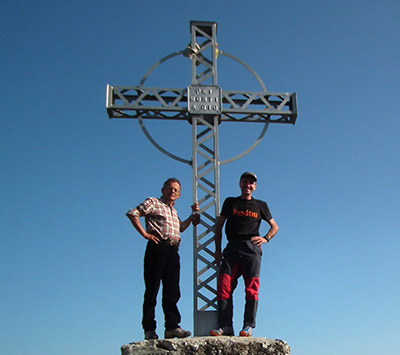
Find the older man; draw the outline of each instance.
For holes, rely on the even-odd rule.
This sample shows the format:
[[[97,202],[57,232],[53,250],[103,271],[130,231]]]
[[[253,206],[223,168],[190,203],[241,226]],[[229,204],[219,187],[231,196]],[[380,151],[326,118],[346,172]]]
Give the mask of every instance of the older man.
[[[180,295],[180,257],[178,251],[181,239],[180,233],[187,229],[192,221],[194,225],[199,223],[199,215],[193,213],[199,210],[197,202],[192,207],[192,214],[183,223],[179,218],[174,206],[175,201],[180,197],[181,185],[177,178],[169,178],[163,185],[161,191],[163,195],[159,198],[150,197],[136,207],[127,212],[127,216],[136,230],[148,241],[144,261],[144,273],[145,289],[142,324],[146,340],[157,339],[155,313],[156,300],[161,281],[163,286],[162,299],[162,304],[165,320],[165,338],[184,338],[190,336],[192,332],[183,330],[179,325],[181,318],[177,305]],[[141,225],[139,217],[145,217],[145,228]]]

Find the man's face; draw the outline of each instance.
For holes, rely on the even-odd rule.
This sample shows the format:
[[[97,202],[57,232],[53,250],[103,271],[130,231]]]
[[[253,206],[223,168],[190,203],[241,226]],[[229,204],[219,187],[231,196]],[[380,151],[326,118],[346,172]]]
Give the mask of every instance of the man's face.
[[[251,196],[253,192],[254,191],[255,191],[257,186],[256,182],[254,178],[245,176],[240,181],[239,185],[241,190],[242,196]]]
[[[167,200],[169,202],[173,202],[179,198],[180,196],[180,187],[179,183],[175,182],[169,182],[166,186],[162,188],[162,194],[166,201]]]

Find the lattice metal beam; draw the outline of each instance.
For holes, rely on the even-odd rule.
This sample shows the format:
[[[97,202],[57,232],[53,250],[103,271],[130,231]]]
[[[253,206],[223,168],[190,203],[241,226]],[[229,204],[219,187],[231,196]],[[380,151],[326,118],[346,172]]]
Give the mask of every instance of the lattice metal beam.
[[[107,85],[107,100],[106,107],[110,118],[138,118],[188,120],[190,116],[188,108],[188,89],[161,88],[125,87]],[[256,92],[234,91],[222,90],[222,109],[220,121],[230,121],[255,122],[264,123],[267,118],[273,123],[278,123],[295,124],[297,117],[297,102],[296,93]],[[234,115],[243,115],[239,117]]]

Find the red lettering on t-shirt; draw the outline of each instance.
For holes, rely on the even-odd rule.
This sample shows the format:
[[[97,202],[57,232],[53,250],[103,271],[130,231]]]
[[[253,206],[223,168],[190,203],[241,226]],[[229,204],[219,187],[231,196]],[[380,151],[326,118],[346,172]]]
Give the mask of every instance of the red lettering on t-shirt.
[[[247,209],[246,211],[240,211],[234,208],[233,211],[233,215],[249,217],[256,218],[257,220],[258,216],[258,213],[254,212],[251,211]]]

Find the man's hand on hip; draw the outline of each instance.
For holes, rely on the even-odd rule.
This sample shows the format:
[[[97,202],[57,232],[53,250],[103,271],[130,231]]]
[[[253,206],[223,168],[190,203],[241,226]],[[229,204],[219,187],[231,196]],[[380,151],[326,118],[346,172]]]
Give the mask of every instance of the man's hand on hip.
[[[255,245],[260,246],[263,244],[267,243],[267,240],[263,237],[259,236],[255,236],[250,238],[251,242]]]

